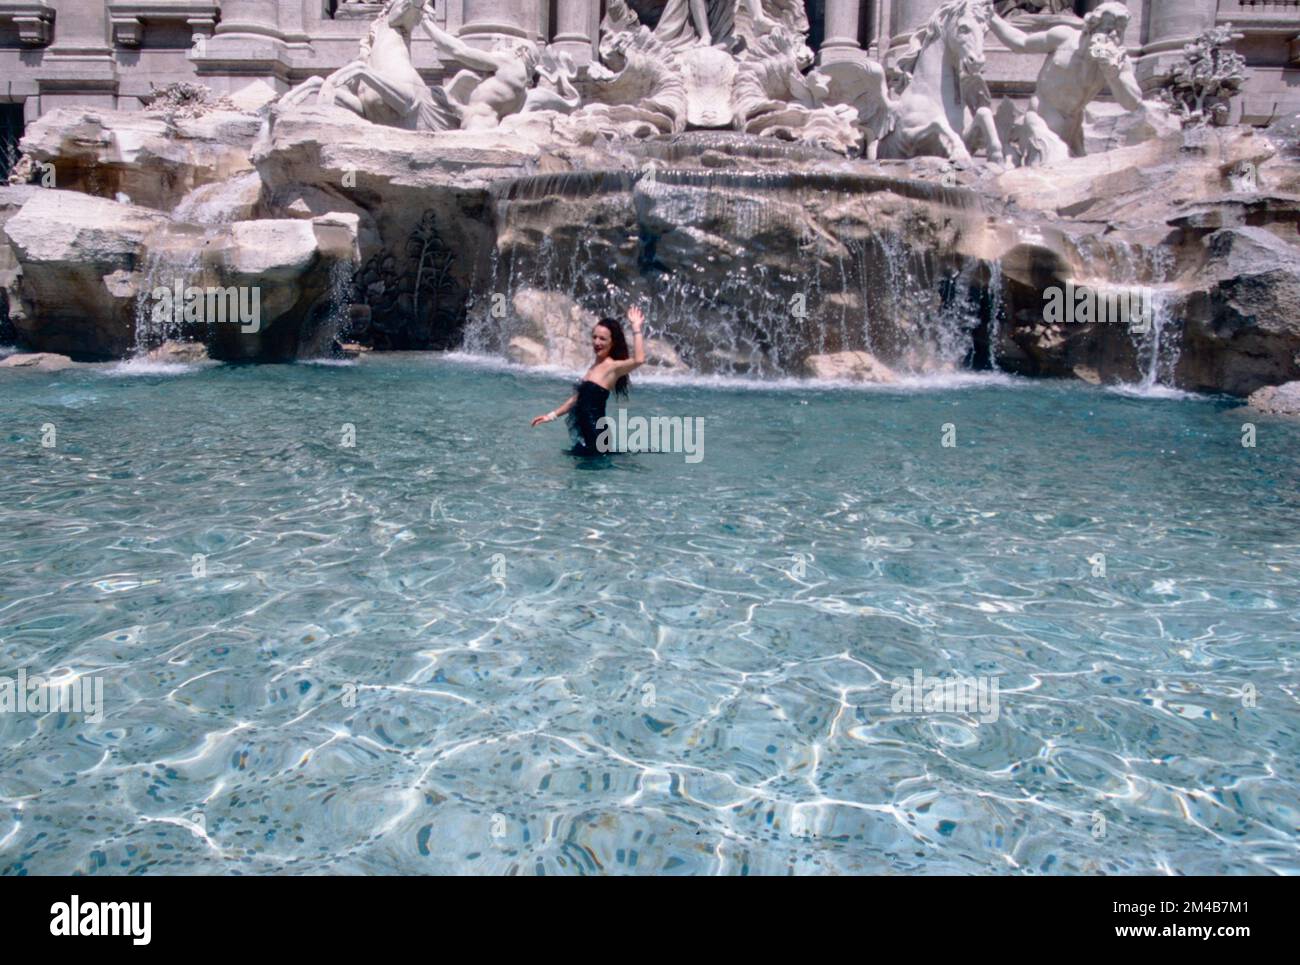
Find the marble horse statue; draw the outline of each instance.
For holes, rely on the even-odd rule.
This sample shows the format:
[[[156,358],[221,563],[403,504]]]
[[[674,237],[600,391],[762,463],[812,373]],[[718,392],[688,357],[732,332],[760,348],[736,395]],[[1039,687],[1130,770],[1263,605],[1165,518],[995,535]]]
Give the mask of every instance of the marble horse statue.
[[[892,112],[892,128],[881,140],[877,151],[879,158],[905,158],[927,155],[957,160],[970,160],[972,148],[984,147],[990,160],[1000,164],[1005,156],[982,73],[985,63],[984,38],[992,12],[989,0],[948,0],[936,10],[928,22],[917,30],[895,65],[900,84]]]
[[[292,107],[311,102],[341,106],[374,123],[410,130],[448,130],[460,126],[459,113],[439,88],[431,89],[412,64],[411,43],[414,30],[432,19],[432,0],[387,0],[360,43],[358,57],[325,78],[311,78],[285,94],[280,101],[281,107]]]

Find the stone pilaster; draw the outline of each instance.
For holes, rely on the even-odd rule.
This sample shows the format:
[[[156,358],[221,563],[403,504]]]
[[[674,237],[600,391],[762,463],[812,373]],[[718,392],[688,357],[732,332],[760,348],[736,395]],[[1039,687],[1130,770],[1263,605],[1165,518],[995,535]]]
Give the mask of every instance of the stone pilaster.
[[[826,0],[824,17],[825,37],[821,44],[818,61],[825,63],[865,59],[866,55],[859,42],[861,3],[857,0]]]
[[[115,108],[118,83],[116,66],[111,45],[107,4],[102,0],[54,0],[55,21],[53,42],[46,50],[37,73],[42,113],[63,106],[82,106]]]
[[[598,25],[598,0],[557,0],[556,32],[550,43],[559,51],[570,54],[576,66],[588,65],[592,60]]]
[[[238,89],[254,79],[261,79],[282,91],[289,88],[290,53],[279,22],[280,0],[221,0],[221,18],[212,37],[201,39],[190,54],[190,58],[203,82],[222,92]]]

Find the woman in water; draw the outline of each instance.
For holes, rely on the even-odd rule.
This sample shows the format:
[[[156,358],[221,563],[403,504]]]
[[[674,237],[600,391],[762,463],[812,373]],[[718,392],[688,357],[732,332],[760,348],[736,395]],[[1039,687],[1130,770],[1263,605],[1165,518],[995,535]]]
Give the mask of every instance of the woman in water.
[[[630,359],[626,339],[621,325],[616,319],[603,318],[592,327],[591,337],[595,361],[582,380],[575,385],[575,391],[566,402],[551,412],[533,419],[531,426],[553,421],[565,413],[569,414],[568,423],[574,443],[572,454],[589,456],[600,454],[596,441],[600,433],[599,422],[605,415],[605,407],[612,388],[621,397],[627,398],[629,384],[628,374],[645,362],[643,334],[644,315],[639,308],[632,307],[627,312],[634,338],[634,354]]]

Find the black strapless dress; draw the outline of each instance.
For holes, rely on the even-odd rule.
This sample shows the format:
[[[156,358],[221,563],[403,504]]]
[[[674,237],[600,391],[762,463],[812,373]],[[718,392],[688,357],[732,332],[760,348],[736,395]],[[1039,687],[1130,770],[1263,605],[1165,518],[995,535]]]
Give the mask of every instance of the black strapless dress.
[[[570,451],[573,455],[593,456],[602,454],[597,447],[597,440],[601,431],[597,424],[605,415],[605,408],[610,392],[602,386],[589,380],[583,379],[574,386],[578,398],[573,408],[568,412],[567,420],[573,447]]]

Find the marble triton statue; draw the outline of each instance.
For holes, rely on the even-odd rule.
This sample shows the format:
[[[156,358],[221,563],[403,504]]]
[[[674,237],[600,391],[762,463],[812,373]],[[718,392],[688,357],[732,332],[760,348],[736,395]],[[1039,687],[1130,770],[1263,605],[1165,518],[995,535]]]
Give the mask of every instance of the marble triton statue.
[[[1038,74],[1036,89],[1028,113],[1038,115],[1022,121],[1033,129],[1041,159],[1050,161],[1069,156],[1084,156],[1084,114],[1089,103],[1108,89],[1120,105],[1132,111],[1149,112],[1163,110],[1159,104],[1145,101],[1122,40],[1131,17],[1125,4],[1108,0],[1084,16],[1081,25],[1062,24],[1040,33],[1027,33],[1010,24],[994,13],[989,20],[990,30],[1013,52],[1047,56]]]

